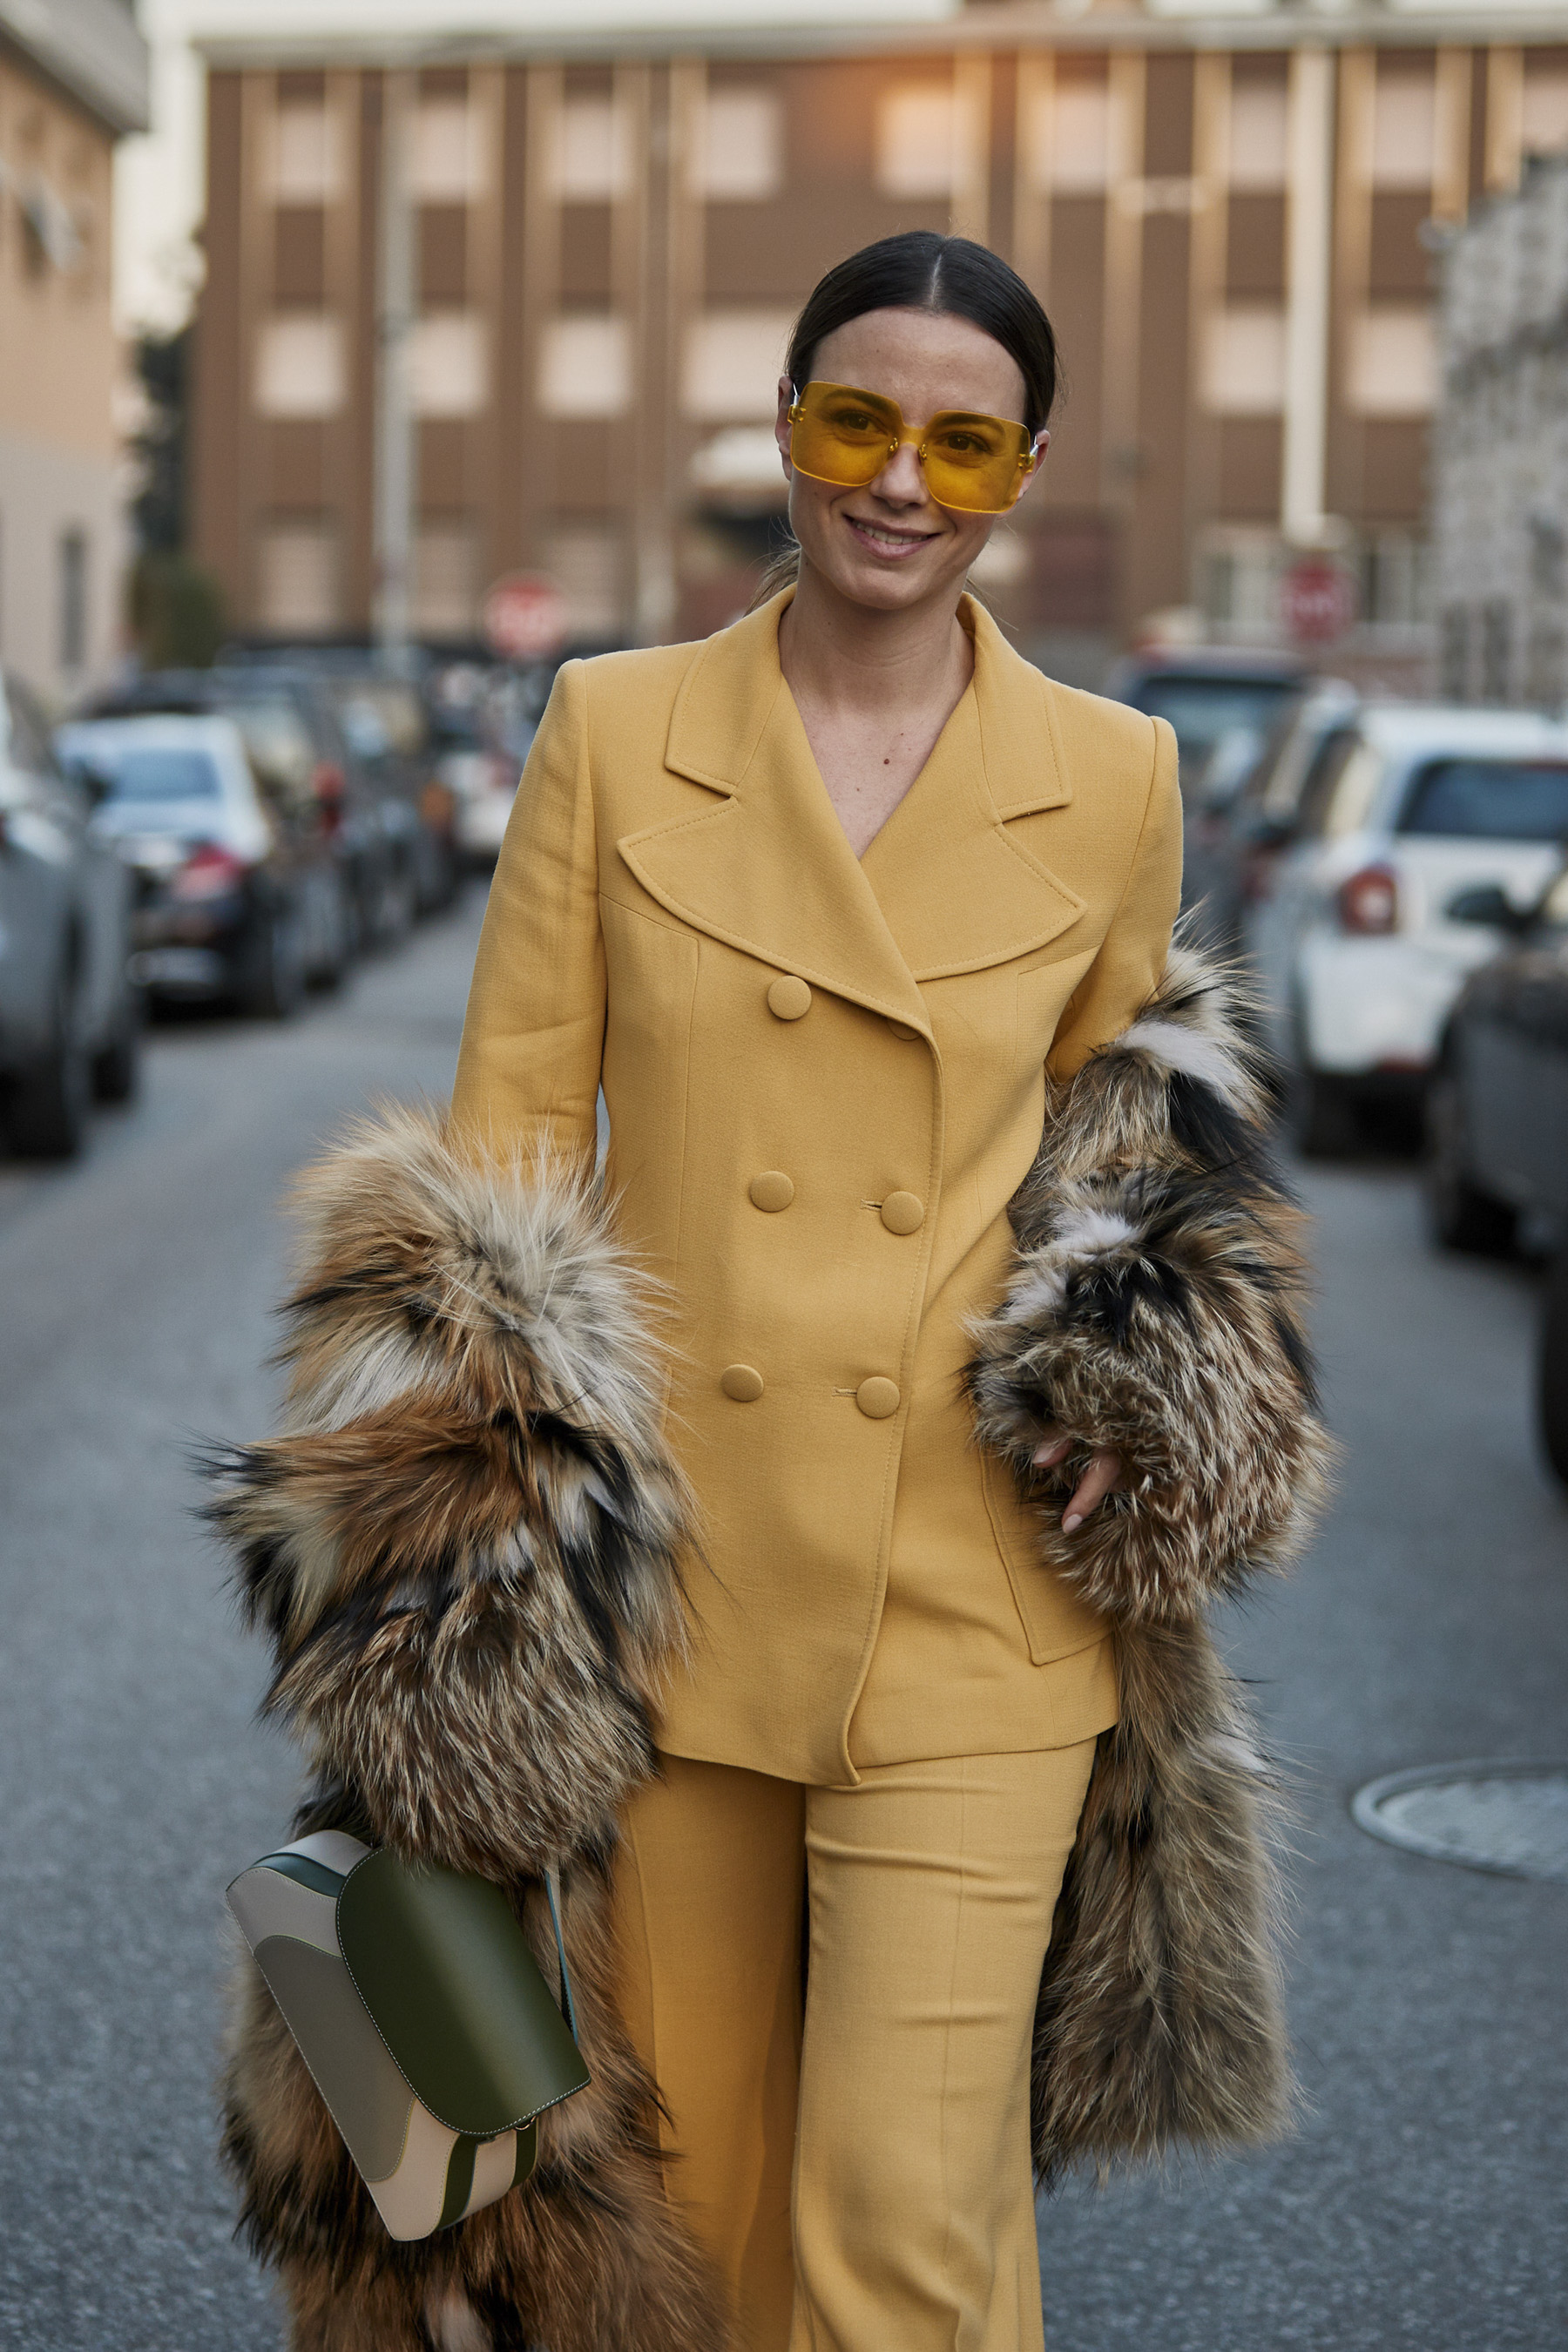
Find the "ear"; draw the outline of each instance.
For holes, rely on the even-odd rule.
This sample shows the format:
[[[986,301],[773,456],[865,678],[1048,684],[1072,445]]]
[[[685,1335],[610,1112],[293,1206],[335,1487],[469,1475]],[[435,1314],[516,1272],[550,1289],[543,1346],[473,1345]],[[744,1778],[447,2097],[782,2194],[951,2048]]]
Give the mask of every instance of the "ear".
[[[1016,506],[1042,472],[1050,439],[1050,432],[1043,430],[1036,438],[1034,455],[1030,467],[1025,478],[1019,492],[1019,500],[1014,501]]]
[[[793,479],[793,470],[789,455],[791,434],[789,413],[792,403],[793,387],[787,375],[781,375],[778,383],[778,395],[775,420],[775,439],[779,447],[785,478]]]

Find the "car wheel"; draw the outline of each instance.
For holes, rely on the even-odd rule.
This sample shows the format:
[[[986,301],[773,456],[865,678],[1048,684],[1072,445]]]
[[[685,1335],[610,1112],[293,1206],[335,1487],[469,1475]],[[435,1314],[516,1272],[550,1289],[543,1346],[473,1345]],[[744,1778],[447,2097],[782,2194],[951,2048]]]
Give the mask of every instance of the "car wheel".
[[[291,1018],[300,1008],[305,989],[304,963],[297,919],[290,914],[279,912],[259,928],[250,955],[250,967],[240,992],[243,1010],[258,1017],[280,1021]]]
[[[76,1156],[85,1140],[91,1090],[89,1057],[80,1034],[74,982],[67,976],[58,986],[53,1036],[47,1055],[16,1080],[6,1107],[5,1125],[12,1150],[20,1157],[65,1160]]]
[[[127,984],[110,1036],[91,1058],[91,1092],[100,1102],[124,1105],[134,1097],[138,1088],[144,1004],[141,990]]]
[[[1435,1076],[1428,1090],[1426,1112],[1426,1153],[1425,1187],[1429,1231],[1435,1243],[1442,1248],[1476,1255],[1502,1255],[1512,1248],[1516,1235],[1516,1213],[1510,1205],[1475,1185],[1468,1171],[1461,1092],[1455,1072],[1445,1067]]]
[[[1298,1063],[1290,1076],[1287,1097],[1288,1128],[1297,1149],[1306,1158],[1332,1158],[1351,1156],[1363,1141],[1359,1110],[1351,1082],[1339,1076],[1314,1070]]]
[[[1542,1446],[1551,1467],[1558,1479],[1568,1486],[1568,1254],[1567,1250],[1555,1257],[1547,1277],[1541,1328],[1537,1373],[1537,1418]]]
[[[341,880],[334,877],[331,887],[331,897],[325,926],[326,940],[324,950],[308,974],[310,988],[326,993],[336,990],[342,982],[352,953],[352,920],[347,892]]]
[[[415,877],[407,861],[401,860],[392,866],[385,877],[378,907],[375,937],[377,943],[385,948],[402,944],[411,933],[417,914],[417,889]]]

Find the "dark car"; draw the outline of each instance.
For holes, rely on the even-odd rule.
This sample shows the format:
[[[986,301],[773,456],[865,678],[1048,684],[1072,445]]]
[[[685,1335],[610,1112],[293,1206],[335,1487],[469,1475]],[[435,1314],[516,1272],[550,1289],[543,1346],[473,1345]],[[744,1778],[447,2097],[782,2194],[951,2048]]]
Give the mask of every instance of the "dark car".
[[[327,664],[319,672],[346,740],[384,802],[407,811],[416,908],[423,914],[450,904],[460,877],[461,858],[457,834],[458,799],[441,773],[442,747],[423,696],[413,681],[369,666]]]
[[[1193,911],[1199,934],[1221,951],[1232,955],[1241,950],[1249,861],[1247,845],[1236,819],[1254,775],[1309,684],[1304,667],[1289,656],[1254,655],[1243,650],[1196,648],[1137,654],[1120,663],[1106,683],[1107,695],[1170,721],[1177,739],[1184,808],[1184,908]]]
[[[1552,1254],[1542,1326],[1537,1407],[1544,1448],[1557,1475],[1568,1483],[1568,871],[1565,867],[1534,906],[1521,909],[1492,885],[1460,891],[1447,907],[1448,919],[1477,923],[1504,933],[1510,944],[1470,975],[1452,1009],[1427,1099],[1427,1200],[1433,1237],[1447,1248],[1489,1253],[1508,1249],[1521,1232]]]
[[[265,790],[302,809],[308,798],[315,803],[317,823],[329,839],[344,889],[344,956],[351,957],[362,946],[393,946],[408,934],[417,903],[417,823],[403,800],[387,794],[380,780],[361,762],[347,741],[325,681],[311,670],[274,662],[262,666],[236,663],[209,670],[148,672],[97,694],[81,710],[84,718],[114,718],[157,712],[184,715],[217,714],[233,719],[243,735],[254,771]],[[323,971],[311,976],[323,982],[334,975]]]
[[[94,835],[92,787],[66,776],[56,761],[42,715],[23,687],[8,678],[0,683],[0,1108],[11,1149],[27,1156],[59,1158],[74,1155],[83,1139],[90,1098],[122,1102],[135,1091],[142,1002],[130,974],[131,890],[121,862]]]
[[[1250,731],[1260,746],[1309,681],[1304,665],[1289,654],[1255,653],[1241,648],[1173,648],[1131,654],[1115,667],[1102,689],[1109,697],[1169,720],[1177,738],[1184,793],[1189,790],[1221,739],[1240,730]]]
[[[285,1019],[297,1009],[310,973],[331,960],[342,918],[342,884],[310,802],[297,806],[261,786],[237,724],[226,716],[151,715],[77,723],[60,729],[57,740],[61,760],[92,787],[100,799],[92,829],[116,850],[135,884],[131,974],[149,994],[164,999],[225,1002],[260,1015]]]

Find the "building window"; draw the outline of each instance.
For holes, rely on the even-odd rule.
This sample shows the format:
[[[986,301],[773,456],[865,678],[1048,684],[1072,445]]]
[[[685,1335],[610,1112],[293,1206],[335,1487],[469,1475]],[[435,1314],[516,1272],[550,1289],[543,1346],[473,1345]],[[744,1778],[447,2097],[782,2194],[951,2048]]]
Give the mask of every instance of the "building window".
[[[1402,73],[1379,75],[1375,89],[1372,128],[1371,181],[1380,189],[1430,190],[1435,175],[1436,136],[1436,93],[1433,79]]]
[[[612,522],[585,521],[560,523],[545,534],[543,545],[544,566],[564,594],[568,639],[575,641],[612,641],[623,635],[625,564],[620,530]]]
[[[321,205],[335,200],[342,193],[343,176],[341,130],[338,115],[318,101],[290,102],[280,106],[272,116],[266,152],[265,188],[272,203],[280,205]]]
[[[59,667],[68,674],[79,673],[86,664],[88,646],[88,544],[86,532],[77,526],[62,531],[58,544],[59,570]]]
[[[694,323],[688,332],[683,375],[683,406],[689,417],[712,423],[764,420],[776,414],[779,379],[793,323],[793,313],[773,308],[712,312]]]
[[[1568,145],[1568,78],[1560,71],[1534,73],[1526,71],[1522,83],[1521,131],[1522,151],[1528,154],[1554,152]]]
[[[877,116],[877,181],[883,194],[907,198],[947,199],[969,179],[977,143],[973,111],[950,85],[929,83],[892,89],[882,98]]]
[[[611,97],[584,96],[565,99],[555,119],[549,173],[550,191],[562,202],[604,202],[620,199],[631,192],[633,154],[632,127],[626,110]]]
[[[462,98],[421,99],[414,112],[411,162],[412,193],[418,201],[432,204],[467,204],[483,195],[485,184],[485,162],[482,118],[479,110]]]
[[[336,537],[330,521],[318,518],[275,520],[262,527],[258,544],[258,617],[261,627],[281,635],[319,634],[336,625],[340,618]]]
[[[1110,87],[1103,81],[1067,80],[1039,96],[1029,128],[1029,159],[1033,184],[1038,193],[1100,194],[1110,182],[1111,165],[1111,117]]]
[[[476,314],[454,311],[427,314],[416,322],[409,340],[409,385],[413,413],[423,417],[463,418],[481,414],[489,402],[488,351],[484,320]]]
[[[783,123],[781,103],[770,90],[721,89],[710,91],[700,112],[691,161],[690,185],[692,195],[706,201],[763,201],[776,194],[783,182]]]
[[[1284,82],[1245,79],[1233,81],[1228,111],[1226,175],[1231,189],[1242,192],[1276,192],[1287,186],[1289,135],[1288,94]]]
[[[261,415],[274,418],[328,417],[340,414],[346,402],[346,363],[341,321],[327,313],[280,313],[262,321],[257,338],[254,392],[256,408]]]
[[[435,636],[465,636],[472,633],[476,619],[474,532],[467,518],[420,523],[414,549],[413,621],[419,634]]]
[[[613,418],[626,414],[631,400],[631,341],[626,320],[608,313],[561,317],[546,324],[542,343],[538,393],[539,405],[547,415],[562,418]]]
[[[1429,414],[1435,404],[1436,368],[1433,321],[1427,310],[1393,306],[1367,311],[1352,322],[1347,378],[1347,400],[1352,410],[1368,417],[1413,417]]]
[[[1205,406],[1214,415],[1234,416],[1276,415],[1283,412],[1286,380],[1286,319],[1280,308],[1260,306],[1237,306],[1219,311],[1208,320],[1203,352],[1203,398]]]

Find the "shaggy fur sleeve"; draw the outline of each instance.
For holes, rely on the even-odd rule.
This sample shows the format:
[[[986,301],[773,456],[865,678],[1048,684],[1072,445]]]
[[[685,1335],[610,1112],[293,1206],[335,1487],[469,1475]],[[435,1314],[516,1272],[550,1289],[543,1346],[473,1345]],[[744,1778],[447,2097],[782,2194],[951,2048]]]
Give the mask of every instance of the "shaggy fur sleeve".
[[[1234,1023],[1222,974],[1177,945],[1160,987],[1132,1025],[1050,1095],[1042,1152],[1012,1207],[1019,1254],[1004,1303],[982,1328],[969,1377],[981,1441],[1011,1461],[1026,1494],[1037,1499],[1041,1553],[1090,1604],[1125,1623],[1180,1621],[1243,1581],[1250,1569],[1282,1566],[1300,1545],[1322,1492],[1327,1458],[1303,1318],[1305,1277],[1296,1242],[1297,1213],[1268,1160],[1258,1058]],[[1110,1446],[1123,1454],[1126,1485],[1069,1538],[1060,1529],[1060,1507],[1093,1449]],[[1067,1464],[1044,1478],[1030,1464],[1046,1423],[1070,1433],[1079,1443]]]
[[[216,1458],[209,1517],[233,1549],[246,1612],[271,1636],[277,1665],[267,1705],[299,1731],[320,1770],[357,1791],[376,1838],[421,1858],[494,1876],[529,1874],[606,1841],[618,1806],[652,1764],[649,1707],[659,1676],[684,1638],[678,1554],[687,1533],[687,1496],[660,1440],[660,1369],[643,1286],[615,1243],[595,1186],[544,1165],[481,1170],[454,1152],[440,1124],[403,1112],[358,1131],[304,1180],[305,1265],[285,1309],[289,1395],[280,1434]]]

